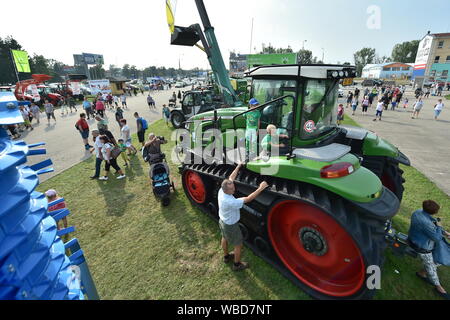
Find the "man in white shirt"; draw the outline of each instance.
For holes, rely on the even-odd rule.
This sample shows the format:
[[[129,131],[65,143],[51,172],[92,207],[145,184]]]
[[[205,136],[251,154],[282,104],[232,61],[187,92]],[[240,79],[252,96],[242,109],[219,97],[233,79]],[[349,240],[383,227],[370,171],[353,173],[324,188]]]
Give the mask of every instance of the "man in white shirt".
[[[250,266],[247,262],[241,262],[241,257],[243,242],[242,233],[239,226],[240,214],[240,210],[244,204],[252,201],[269,185],[265,181],[261,183],[258,189],[246,197],[236,199],[233,195],[235,191],[234,181],[242,165],[243,164],[239,164],[229,177],[223,181],[218,194],[219,216],[219,224],[222,235],[221,245],[224,252],[224,263],[228,263],[234,259],[233,270],[237,271],[244,270]],[[228,244],[234,246],[234,253],[229,253],[228,248]]]
[[[434,109],[435,115],[435,120],[437,120],[444,106],[443,102],[442,104],[442,99],[439,99],[437,104],[436,104]]]

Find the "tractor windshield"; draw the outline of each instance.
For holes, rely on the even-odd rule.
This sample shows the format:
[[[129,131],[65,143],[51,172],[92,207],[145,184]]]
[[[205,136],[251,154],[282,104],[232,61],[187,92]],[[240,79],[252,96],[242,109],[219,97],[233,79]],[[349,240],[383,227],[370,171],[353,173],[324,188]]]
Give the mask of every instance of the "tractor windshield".
[[[290,95],[295,97],[296,93],[296,88],[297,82],[294,80],[278,80],[256,79],[253,83],[253,95],[258,101],[260,105],[274,100],[283,96]],[[279,128],[284,128],[288,130],[292,130],[293,121],[293,106],[294,102],[292,98],[278,101],[265,107],[262,111],[260,125],[260,129],[264,129],[271,123]]]
[[[311,79],[307,81],[304,93],[304,101],[302,111],[300,137],[305,140],[314,139],[332,130],[336,127],[337,113],[337,108],[338,82],[335,80],[321,80]]]

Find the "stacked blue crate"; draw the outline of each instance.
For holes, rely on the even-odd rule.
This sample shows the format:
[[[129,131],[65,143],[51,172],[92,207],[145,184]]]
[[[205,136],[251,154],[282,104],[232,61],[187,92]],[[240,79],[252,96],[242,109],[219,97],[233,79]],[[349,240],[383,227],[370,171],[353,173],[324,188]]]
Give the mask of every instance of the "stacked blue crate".
[[[0,92],[0,299],[45,299],[59,300],[66,299],[75,300],[84,299],[84,293],[93,300],[98,297],[85,261],[83,253],[75,238],[65,245],[59,236],[74,230],[72,229],[58,231],[55,218],[47,213],[48,202],[42,193],[34,191],[39,183],[38,175],[52,171],[46,167],[52,165],[51,161],[47,160],[32,166],[26,166],[27,156],[39,154],[45,154],[45,149],[35,149],[43,144],[28,145],[22,141],[12,141],[3,126],[23,122],[21,114],[18,108],[19,104],[11,92]],[[89,293],[83,285],[83,276],[88,284]],[[72,252],[71,256],[67,257],[65,253],[67,248]],[[68,214],[68,210],[61,216]]]

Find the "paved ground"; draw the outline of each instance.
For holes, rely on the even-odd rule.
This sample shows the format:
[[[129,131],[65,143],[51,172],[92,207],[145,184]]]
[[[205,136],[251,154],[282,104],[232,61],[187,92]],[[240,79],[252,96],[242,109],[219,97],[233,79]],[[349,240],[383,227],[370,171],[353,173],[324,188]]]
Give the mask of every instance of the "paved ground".
[[[47,155],[29,157],[29,163],[32,164],[46,159],[51,158],[53,162],[54,173],[40,175],[41,182],[46,180],[57,174],[90,157],[90,153],[84,150],[84,146],[80,134],[74,127],[76,122],[79,118],[79,114],[82,110],[81,106],[77,106],[78,111],[63,117],[56,109],[55,114],[57,120],[56,124],[51,119],[51,125],[48,127],[46,117],[44,113],[41,114],[41,122],[38,126],[33,119],[35,129],[30,132],[24,132],[20,139],[24,139],[28,144],[40,142],[46,142]],[[136,111],[150,123],[154,121],[162,118],[162,104],[167,103],[171,94],[174,91],[154,91],[152,94],[155,99],[157,107],[156,111],[149,109],[146,100],[148,92],[143,95],[140,94],[136,97],[128,97],[127,102],[129,109],[124,111],[124,117],[129,123],[132,133],[136,133],[136,121],[133,115]],[[108,127],[117,140],[120,136],[120,131],[114,115],[115,111],[109,110],[105,112],[109,122]],[[97,129],[96,121],[91,119],[89,122],[90,130]],[[94,171],[86,173],[87,178],[93,174]],[[89,136],[89,142],[92,146],[92,136]]]
[[[431,97],[424,100],[425,104],[421,111],[418,119],[411,119],[412,111],[412,104],[416,101],[410,88],[406,95],[409,99],[409,109],[403,109],[403,104],[395,111],[388,110],[383,112],[382,121],[373,122],[375,111],[375,105],[369,111],[369,115],[365,116],[362,115],[360,106],[359,106],[353,119],[366,128],[375,132],[395,145],[410,158],[412,165],[437,184],[436,185],[450,196],[450,100],[443,99],[445,106],[438,120],[434,121],[434,107],[439,97]],[[347,108],[344,113],[351,115],[351,109]],[[444,92],[443,96],[449,94],[448,90]]]

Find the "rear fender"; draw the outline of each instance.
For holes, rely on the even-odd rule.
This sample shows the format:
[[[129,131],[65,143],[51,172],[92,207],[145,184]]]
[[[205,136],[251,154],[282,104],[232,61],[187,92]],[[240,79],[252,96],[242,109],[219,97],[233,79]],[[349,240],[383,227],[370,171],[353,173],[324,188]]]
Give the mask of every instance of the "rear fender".
[[[293,159],[287,160],[286,157],[272,157],[267,161],[261,160],[249,162],[246,166],[249,170],[265,176],[274,176],[278,178],[303,182],[325,189],[342,197],[351,201],[362,203],[368,203],[381,196],[382,186],[380,179],[373,173],[360,165],[358,160],[354,155],[348,154],[338,160],[331,162],[322,162],[303,159]],[[325,166],[338,162],[349,162],[353,164],[354,168],[354,172],[344,177],[332,179],[322,178],[319,171]]]

